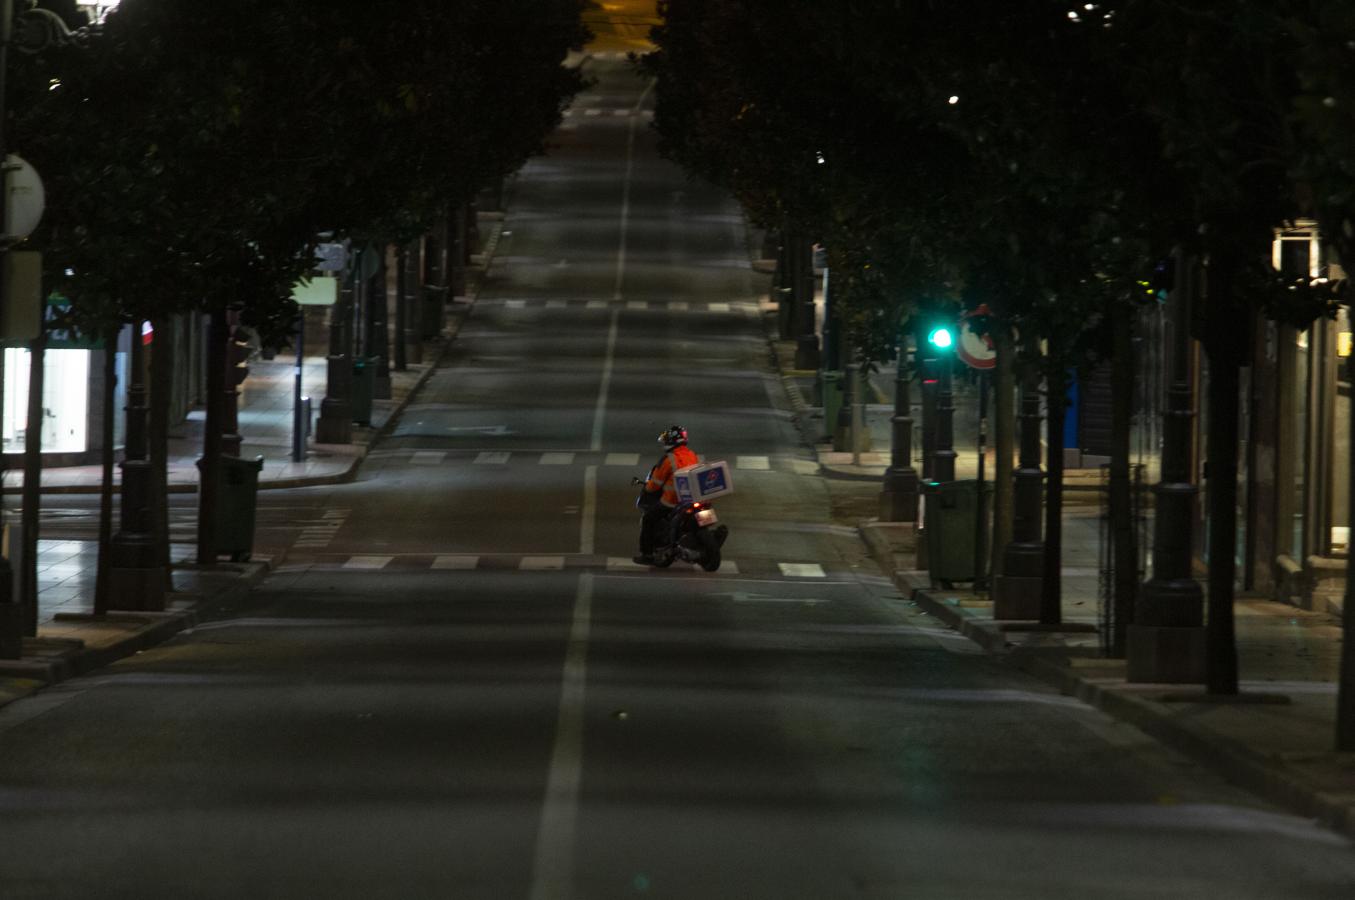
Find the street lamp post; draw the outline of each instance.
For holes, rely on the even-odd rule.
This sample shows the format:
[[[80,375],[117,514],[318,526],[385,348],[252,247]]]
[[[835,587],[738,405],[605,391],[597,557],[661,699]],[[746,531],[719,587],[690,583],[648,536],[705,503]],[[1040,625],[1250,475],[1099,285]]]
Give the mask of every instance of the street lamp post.
[[[891,422],[891,463],[884,475],[883,487],[880,497],[880,521],[917,523],[918,516],[919,476],[912,463],[912,433],[914,422],[911,416],[911,355],[908,345],[908,338],[900,339],[895,385],[895,407]]]

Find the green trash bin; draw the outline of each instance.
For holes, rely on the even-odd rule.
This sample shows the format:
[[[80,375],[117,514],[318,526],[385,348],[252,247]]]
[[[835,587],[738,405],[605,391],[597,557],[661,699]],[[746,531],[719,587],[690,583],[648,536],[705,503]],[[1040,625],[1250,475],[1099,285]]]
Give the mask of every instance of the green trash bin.
[[[216,530],[216,549],[219,554],[230,554],[232,561],[247,561],[251,557],[255,529],[258,481],[264,460],[262,456],[249,460],[223,455],[220,460],[220,473],[215,522]]]
[[[353,365],[352,394],[351,403],[353,423],[369,426],[371,422],[376,368],[375,359],[363,358],[355,358]]]
[[[932,584],[948,588],[955,582],[971,582],[982,580],[985,567],[979,559],[979,482],[974,479],[948,482],[929,482],[924,486],[925,506],[925,525],[929,573]],[[985,482],[985,494],[991,493],[991,486]],[[985,520],[989,504],[984,504]]]

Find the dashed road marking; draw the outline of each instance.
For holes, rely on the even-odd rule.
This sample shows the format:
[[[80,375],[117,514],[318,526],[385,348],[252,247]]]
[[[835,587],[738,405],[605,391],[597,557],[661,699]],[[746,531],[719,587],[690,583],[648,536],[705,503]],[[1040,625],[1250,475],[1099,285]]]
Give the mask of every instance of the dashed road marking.
[[[736,456],[735,466],[739,469],[760,470],[770,470],[770,459],[766,456]]]
[[[411,458],[411,463],[417,465],[440,465],[445,461],[447,454],[445,451],[416,451]]]
[[[484,451],[479,453],[474,461],[475,464],[490,464],[492,465],[505,464],[509,461],[510,453],[506,451]]]
[[[689,304],[684,301],[676,301],[669,304],[669,308],[674,311],[687,311],[689,308]]]
[[[648,310],[648,301],[637,301],[633,300],[631,301],[627,301],[625,305],[628,310]]]
[[[712,302],[707,305],[708,310],[712,312],[717,312],[726,313],[730,311],[730,304],[726,302]]]
[[[607,301],[601,300],[591,300],[586,302],[585,309],[605,309],[608,305]]]
[[[504,304],[506,308],[516,310],[525,309],[526,305],[526,300],[507,300]]]
[[[538,464],[545,465],[571,465],[575,459],[575,454],[571,452],[546,452],[541,454]]]
[[[778,567],[783,575],[787,577],[816,578],[823,578],[827,576],[820,564],[808,563],[778,563]]]
[[[394,556],[354,556],[342,565],[346,569],[367,570],[378,570],[383,568],[393,560]]]
[[[479,555],[438,555],[430,567],[435,570],[472,570],[478,567],[480,560]]]

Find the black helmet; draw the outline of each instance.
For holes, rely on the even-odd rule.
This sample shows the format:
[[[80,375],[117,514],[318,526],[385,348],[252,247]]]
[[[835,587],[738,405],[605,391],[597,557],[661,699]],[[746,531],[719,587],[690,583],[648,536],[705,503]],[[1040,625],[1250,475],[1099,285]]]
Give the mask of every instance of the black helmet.
[[[661,433],[658,439],[664,446],[670,448],[686,444],[688,437],[687,431],[681,425],[673,424],[668,427],[665,431]]]

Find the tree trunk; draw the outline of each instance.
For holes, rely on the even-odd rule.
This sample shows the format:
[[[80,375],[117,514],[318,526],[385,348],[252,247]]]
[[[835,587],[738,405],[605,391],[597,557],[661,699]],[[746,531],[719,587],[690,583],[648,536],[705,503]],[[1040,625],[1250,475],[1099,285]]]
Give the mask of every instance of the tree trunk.
[[[152,320],[153,339],[150,364],[150,403],[148,427],[148,458],[150,465],[150,481],[152,517],[151,524],[156,557],[165,572],[165,591],[173,591],[171,567],[168,490],[168,430],[173,377],[174,320],[169,317]]]
[[[1336,722],[1336,750],[1344,752],[1355,751],[1355,553],[1348,549],[1347,556],[1345,597],[1343,611],[1343,631],[1340,668],[1338,675],[1338,692]],[[1350,504],[1349,509],[1355,510],[1355,452],[1347,451],[1349,475],[1348,485]],[[1355,378],[1355,356],[1349,356],[1346,361],[1348,378]],[[1351,420],[1349,424],[1355,429],[1355,400],[1349,404]],[[1348,306],[1349,321],[1355,322],[1355,302]],[[1347,434],[1355,434],[1354,429]]]
[[[1062,503],[1065,441],[1064,430],[1066,415],[1066,376],[1061,368],[1052,367],[1048,376],[1046,467],[1047,481],[1045,503],[1046,522],[1045,527],[1043,582],[1040,622],[1046,625],[1056,625],[1062,623],[1061,565]]]
[[[38,573],[37,561],[41,496],[41,439],[45,414],[44,400],[45,350],[45,332],[31,342],[29,386],[25,439],[25,454],[21,520],[23,545],[20,599],[24,606],[24,633],[36,637],[38,616]]]
[[[397,275],[395,309],[395,337],[393,349],[393,370],[404,372],[407,368],[407,317],[408,303],[407,299],[408,287],[408,256],[407,245],[399,244],[396,251]]]
[[[105,341],[103,372],[101,440],[101,463],[102,469],[98,539],[98,556],[94,604],[94,615],[102,615],[107,612],[109,601],[109,576],[113,510],[114,433],[116,374],[116,351],[119,329],[115,326],[109,328]]]
[[[1132,487],[1130,476],[1130,454],[1133,390],[1136,368],[1133,358],[1132,312],[1127,303],[1120,301],[1112,304],[1114,360],[1111,369],[1112,415],[1110,476],[1108,501],[1113,563],[1112,633],[1108,635],[1111,657],[1122,658],[1125,654],[1126,630],[1132,619],[1138,580],[1138,551],[1134,526]]]
[[[1237,452],[1239,432],[1239,365],[1232,350],[1205,345],[1209,355],[1206,498],[1209,527],[1208,546],[1206,683],[1209,693],[1228,695],[1238,693],[1238,673],[1234,621],[1234,592],[1237,519]]]
[[[1012,539],[1013,529],[1013,509],[1015,434],[1015,381],[1013,365],[1014,346],[1010,332],[1006,325],[995,324],[992,334],[996,353],[993,382],[994,390],[993,416],[994,420],[994,460],[993,538],[991,546],[991,580],[1003,574],[1002,563],[1005,549]]]
[[[218,490],[222,444],[221,428],[226,389],[226,342],[229,335],[224,304],[218,301],[211,310],[207,338],[207,404],[203,443],[203,458],[199,461],[200,477],[198,520],[198,543],[197,560],[200,565],[211,565],[217,561],[215,518],[218,501]]]

